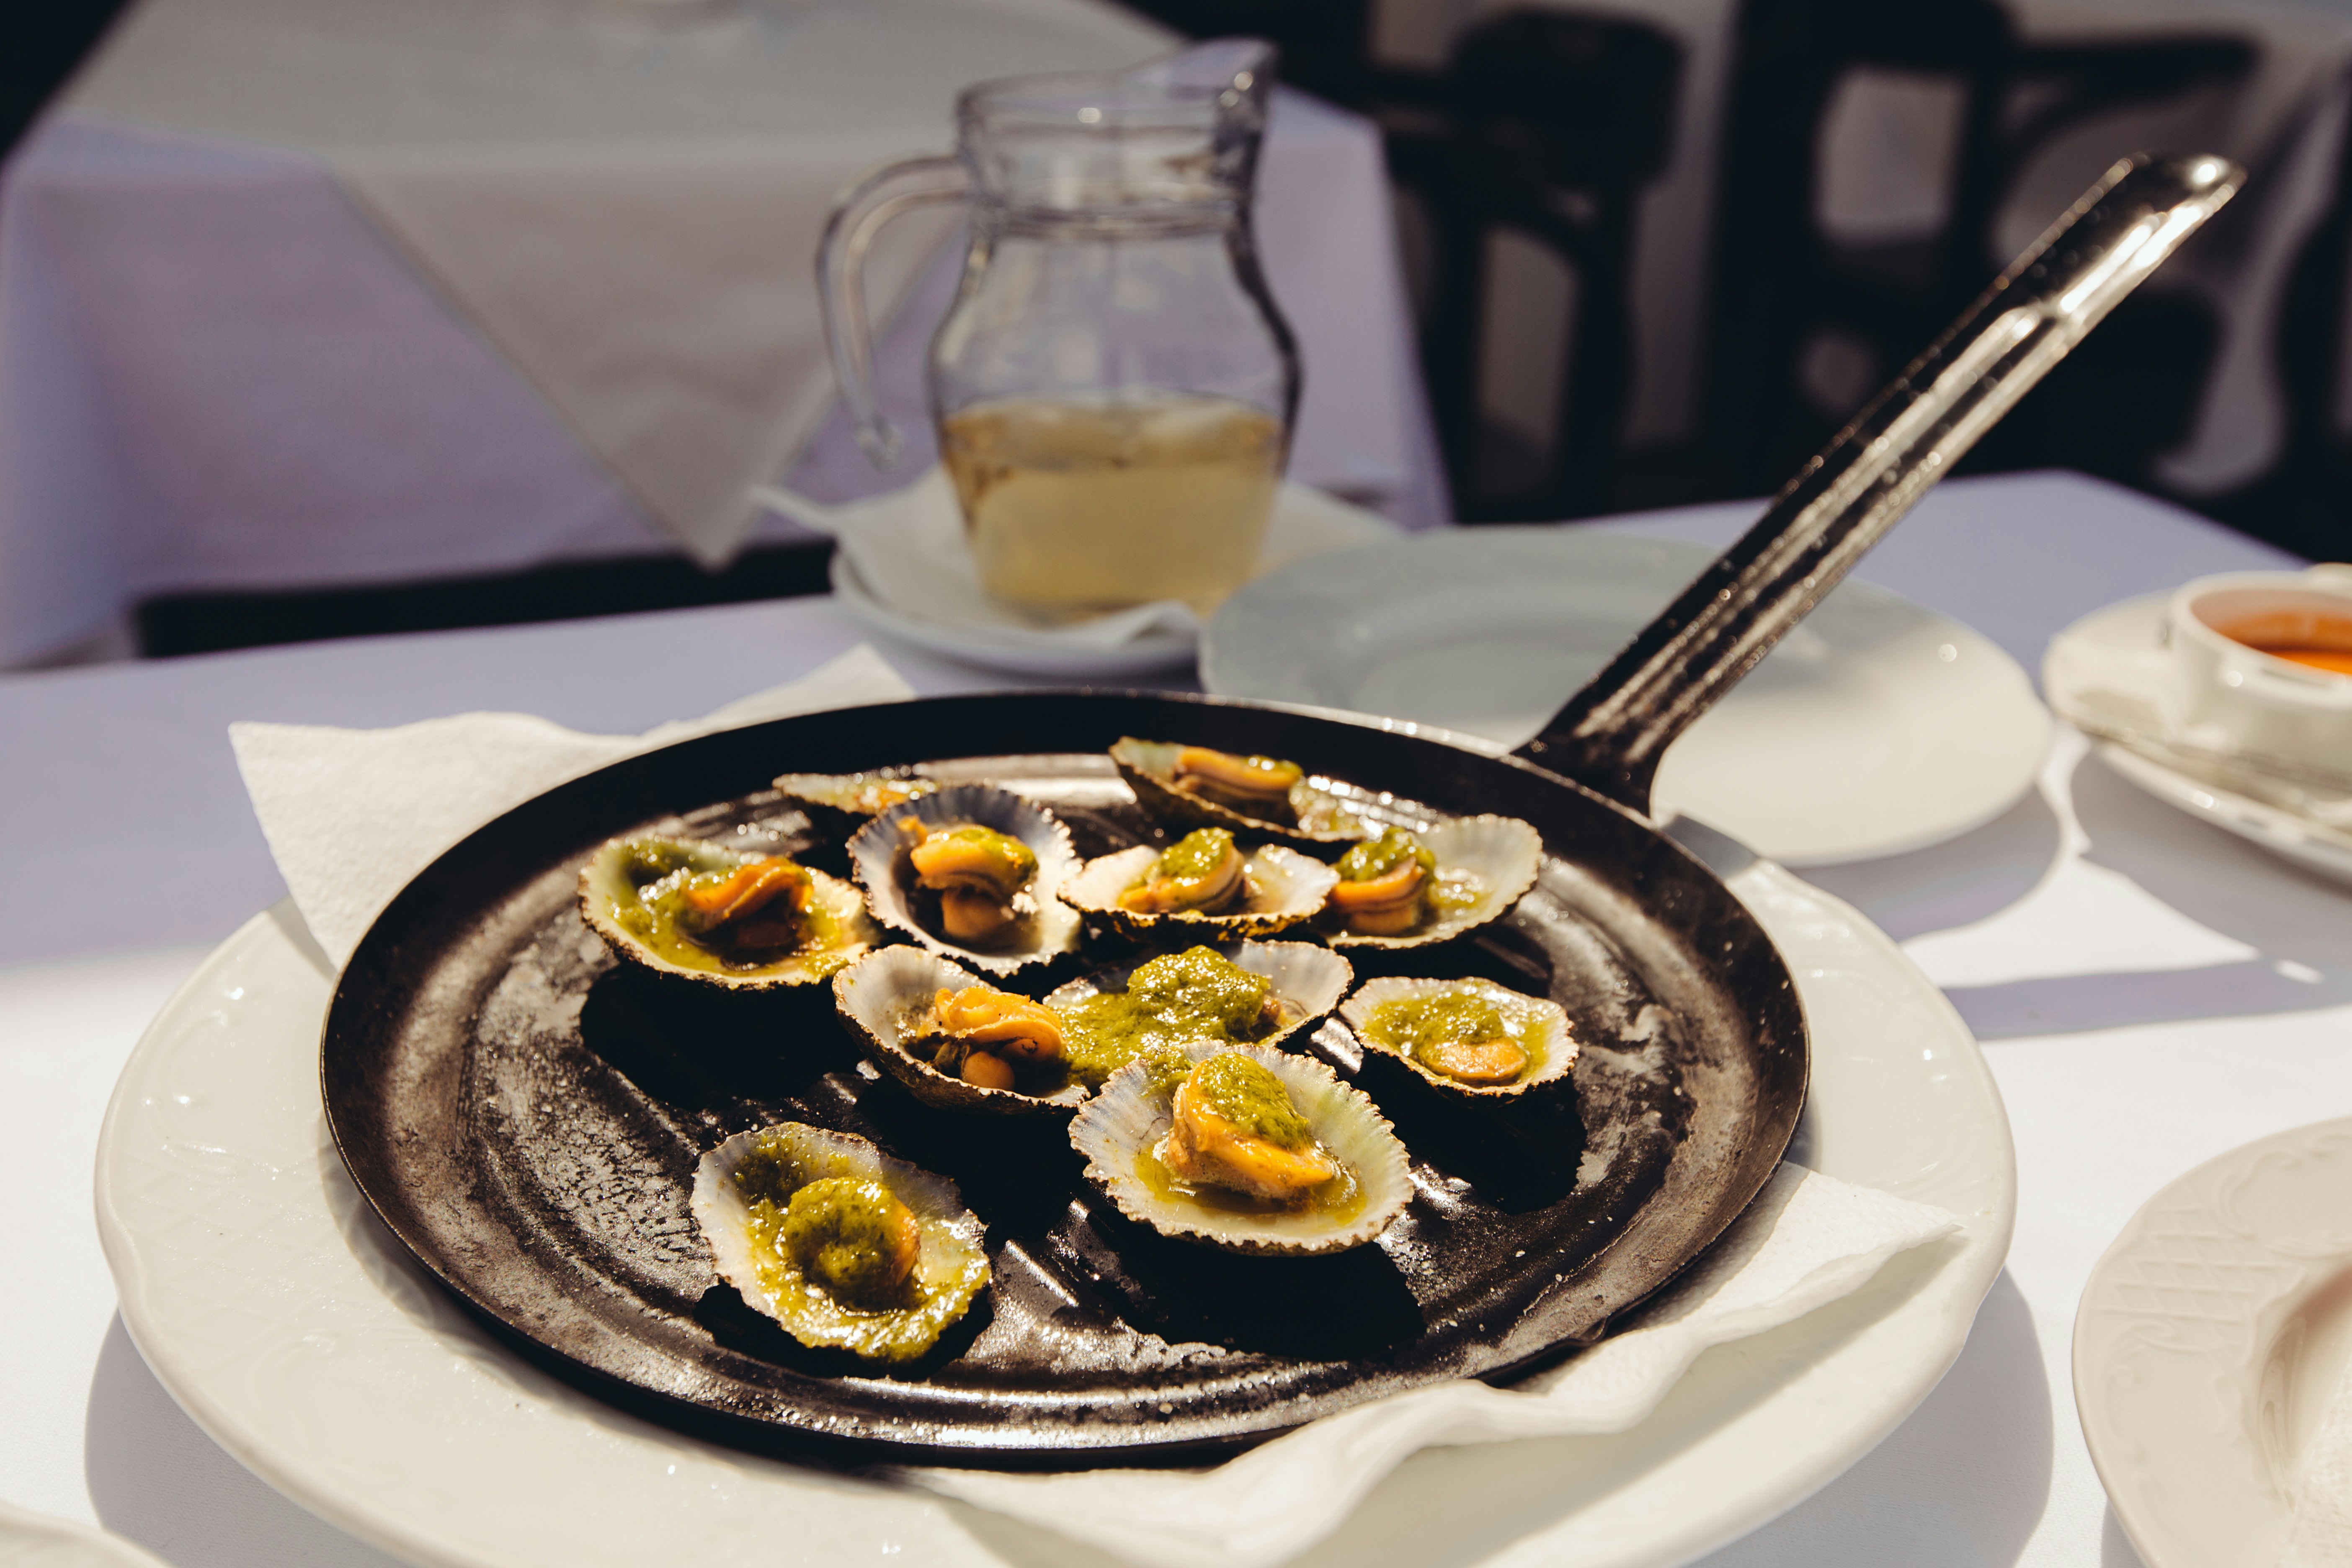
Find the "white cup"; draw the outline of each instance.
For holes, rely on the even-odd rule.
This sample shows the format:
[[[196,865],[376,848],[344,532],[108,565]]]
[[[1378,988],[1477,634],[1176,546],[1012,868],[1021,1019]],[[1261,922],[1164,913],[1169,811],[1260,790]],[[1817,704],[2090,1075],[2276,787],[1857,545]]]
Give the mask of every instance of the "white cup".
[[[2352,676],[2276,657],[2253,645],[2318,647],[2352,653],[2352,565],[2327,564],[2295,573],[2242,573],[2200,578],[2179,588],[2168,606],[2165,629],[2169,659],[2169,692],[2178,738],[2199,747],[2239,753],[2258,766],[2266,760],[2352,776]]]

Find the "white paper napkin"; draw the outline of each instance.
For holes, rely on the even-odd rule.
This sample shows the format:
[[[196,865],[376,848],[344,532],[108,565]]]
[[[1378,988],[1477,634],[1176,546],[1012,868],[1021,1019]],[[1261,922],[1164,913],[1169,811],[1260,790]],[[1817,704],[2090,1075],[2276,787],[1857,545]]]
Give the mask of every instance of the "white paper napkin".
[[[922,1468],[901,1473],[924,1487],[1086,1542],[1150,1568],[1261,1568],[1285,1561],[1329,1533],[1396,1465],[1420,1447],[1626,1431],[1644,1418],[1705,1350],[1782,1325],[1858,1289],[1893,1256],[1956,1232],[1960,1223],[1949,1213],[1784,1163],[1718,1244],[1632,1328],[1511,1391],[1465,1380],[1417,1390],[1316,1422],[1210,1470],[1113,1469],[1055,1475]]]
[[[928,1468],[898,1472],[929,1489],[1055,1531],[1154,1568],[1256,1568],[1284,1561],[1326,1535],[1400,1462],[1419,1447],[1626,1430],[1642,1421],[1706,1349],[1776,1328],[1862,1288],[1888,1258],[1958,1229],[1952,1215],[1784,1163],[1748,1209],[1686,1279],[1642,1312],[1638,1324],[1512,1391],[1465,1381],[1414,1391],[1325,1419],[1209,1470],[1114,1469],[1049,1475]],[[474,712],[375,731],[244,722],[231,728],[238,762],[277,862],[312,933],[339,965],[407,879],[472,829],[531,795],[615,759],[698,733],[781,716],[913,695],[879,656],[863,646],[800,681],[747,697],[694,722],[667,724],[636,737],[583,735],[531,715]]]
[[[829,506],[772,486],[756,492],[761,501],[804,526],[834,537],[864,586],[887,609],[934,626],[1080,648],[1118,648],[1155,636],[1198,637],[1202,617],[1181,601],[1165,600],[1115,612],[1071,617],[1028,614],[987,595],[967,542],[959,505],[945,469],[936,464],[912,485],[856,502]],[[1378,515],[1298,484],[1286,481],[1278,494],[1255,575],[1323,552],[1394,537],[1395,528]]]
[[[406,883],[443,851],[493,817],[564,781],[636,752],[703,733],[805,712],[912,698],[913,691],[873,648],[861,645],[802,679],[741,698],[697,721],[667,722],[639,736],[590,735],[526,714],[477,711],[376,731],[240,721],[229,729],[240,771],[275,860],[314,938],[338,967],[346,963],[373,920]]]

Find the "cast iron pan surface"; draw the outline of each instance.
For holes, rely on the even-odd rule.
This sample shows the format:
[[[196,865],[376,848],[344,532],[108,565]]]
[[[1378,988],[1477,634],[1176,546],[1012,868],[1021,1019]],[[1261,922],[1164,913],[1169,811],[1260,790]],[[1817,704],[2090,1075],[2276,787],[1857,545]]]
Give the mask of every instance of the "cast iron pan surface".
[[[809,716],[707,737],[621,763],[527,802],[438,858],[379,918],[341,977],[321,1046],[324,1103],[355,1183],[394,1232],[460,1297],[555,1369],[658,1419],[751,1446],[828,1446],[847,1458],[1069,1467],[1206,1456],[1393,1391],[1461,1375],[1501,1380],[1590,1342],[1714,1241],[1768,1177],[1793,1130],[1806,1088],[1807,1037],[1789,973],[1755,921],[1712,874],[1639,816],[1663,752],[1820,599],[1991,424],[2236,190],[2244,174],[2226,159],[2193,157],[2118,163],[1780,492],[1759,520],[1521,750],[1552,772],[1385,728],[1255,706],[1137,695],[1050,694],[938,700]],[[822,990],[713,999],[618,971],[574,910],[576,870],[598,842],[686,813],[685,829],[825,858],[766,785],[772,775],[926,763],[1015,785],[1059,810],[1089,856],[1151,836],[1101,752],[1122,733],[1288,757],[1359,788],[1358,813],[1376,820],[1497,811],[1532,822],[1549,851],[1538,886],[1507,919],[1458,942],[1394,956],[1426,973],[1482,973],[1560,1002],[1583,1046],[1570,1084],[1508,1107],[1452,1111],[1332,1024],[1311,1045],[1378,1100],[1413,1153],[1414,1200],[1376,1244],[1319,1259],[1242,1258],[1163,1241],[1088,1198],[1058,1121],[952,1117],[925,1110],[854,1058]],[[715,1280],[687,1203],[698,1155],[734,1131],[790,1118],[866,1134],[893,1154],[954,1178],[990,1233],[992,1287],[926,1362],[887,1373],[804,1350]],[[1384,964],[1352,949],[1360,978]]]
[[[1692,1260],[1748,1202],[1781,1156],[1806,1092],[1806,1035],[1789,974],[1759,925],[1706,868],[1638,817],[1545,772],[1401,731],[1264,708],[1163,696],[1047,694],[931,700],[796,718],[698,739],[610,766],[519,806],[438,858],[380,917],[341,978],[321,1043],[323,1098],[333,1135],[359,1189],[423,1264],[527,1353],[615,1403],[707,1437],[854,1459],[1064,1467],[1205,1458],[1381,1394],[1456,1376],[1503,1380],[1583,1346]],[[1476,937],[1392,955],[1349,949],[1359,980],[1378,973],[1481,973],[1564,1005],[1583,1047],[1570,1083],[1507,1110],[1458,1110],[1328,1024],[1308,1045],[1373,1095],[1412,1152],[1413,1201],[1378,1243],[1318,1259],[1250,1259],[1167,1240],[1130,1224],[1085,1189],[1063,1120],[955,1116],[923,1107],[859,1061],[824,988],[726,995],[616,966],[575,910],[575,877],[589,850],[611,836],[656,824],[841,864],[767,784],[780,772],[840,772],[913,763],[1013,784],[1058,811],[1088,857],[1156,837],[1102,753],[1122,733],[1286,756],[1360,788],[1359,808],[1382,821],[1491,810],[1534,823],[1549,852],[1538,884],[1512,915]],[[992,1286],[930,1357],[891,1372],[802,1347],[716,1279],[687,1201],[698,1155],[734,1131],[789,1119],[866,1135],[892,1154],[953,1178],[988,1229]],[[1067,959],[1019,983],[1038,995],[1083,966]],[[1090,939],[1088,959],[1123,952]]]

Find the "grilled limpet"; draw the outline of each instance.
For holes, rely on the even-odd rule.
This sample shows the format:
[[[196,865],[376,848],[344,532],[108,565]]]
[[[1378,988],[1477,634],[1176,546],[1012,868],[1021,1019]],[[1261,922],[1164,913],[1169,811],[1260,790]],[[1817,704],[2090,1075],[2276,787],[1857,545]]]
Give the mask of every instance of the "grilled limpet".
[[[1346,960],[1324,946],[1290,942],[1227,942],[1213,947],[1203,945],[1099,971],[1059,987],[1045,1000],[1060,1018],[1067,1071],[1081,1083],[1098,1084],[1136,1058],[1157,1047],[1205,1040],[1272,1046],[1324,1018],[1345,993],[1353,973]]]
[[[652,835],[616,837],[593,851],[580,875],[577,898],[583,916],[614,954],[644,968],[703,984],[736,989],[766,989],[820,982],[872,947],[877,936],[853,886],[782,857],[744,854],[710,841]]]
[[[840,774],[786,773],[774,778],[773,786],[786,802],[804,811],[818,829],[828,834],[848,835],[885,810],[937,791],[941,784],[903,768]]]
[[[1323,923],[1335,946],[1417,947],[1451,940],[1507,913],[1534,884],[1542,862],[1542,840],[1535,828],[1525,821],[1498,815],[1447,819],[1418,832],[1393,826],[1352,847],[1339,859]]]
[[[1368,1050],[1391,1055],[1430,1083],[1448,1092],[1483,1099],[1516,1096],[1538,1085],[1564,1078],[1570,1071],[1579,1052],[1565,1010],[1549,999],[1526,995],[1482,978],[1442,979],[1384,977],[1367,982],[1339,1007],[1340,1016]]]
[[[803,1123],[788,1122],[734,1135],[702,1157],[689,1204],[720,1276],[751,1305],[811,1348],[841,1350],[877,1362],[905,1362],[923,1355],[964,1312],[991,1277],[980,1221],[962,1206],[955,1184],[882,1153],[866,1139]]]
[[[1176,826],[1216,826],[1305,847],[1330,849],[1361,836],[1363,828],[1336,796],[1316,784],[1299,764],[1278,758],[1223,752],[1204,747],[1124,737],[1109,748],[1109,754],[1141,806],[1158,821]]]
[[[1376,1238],[1402,1210],[1412,1194],[1404,1147],[1371,1101],[1313,1058],[1259,1047],[1198,1042],[1153,1049],[1117,1072],[1071,1121],[1071,1141],[1087,1161],[1085,1175],[1128,1218],[1171,1237],[1245,1254],[1307,1255],[1345,1250]]]
[[[1019,1116],[1067,1115],[1088,1093],[1086,1085],[1071,1078],[1060,1016],[1048,1006],[989,986],[980,975],[940,953],[902,945],[871,952],[833,978],[836,1011],[867,1058],[926,1104],[952,1110]]]
[[[1157,941],[1171,934],[1205,937],[1211,940],[1270,935],[1314,917],[1338,877],[1328,866],[1282,846],[1266,846],[1242,856],[1226,828],[1197,829],[1163,852],[1143,845],[1087,862],[1062,889],[1063,899],[1128,936]]]
[[[887,809],[854,835],[846,847],[851,868],[875,919],[911,936],[924,946],[1000,975],[1051,959],[1076,947],[1081,922],[1059,894],[1077,865],[1066,828],[1045,808],[1008,791],[983,784],[950,785]]]

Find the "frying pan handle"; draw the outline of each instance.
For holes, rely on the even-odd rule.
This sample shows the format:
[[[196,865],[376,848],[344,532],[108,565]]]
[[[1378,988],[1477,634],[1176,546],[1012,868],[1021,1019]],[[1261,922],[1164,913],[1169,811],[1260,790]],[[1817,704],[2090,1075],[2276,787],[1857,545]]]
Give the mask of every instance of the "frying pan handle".
[[[2242,184],[2243,170],[2220,156],[2139,157],[2117,163],[1782,489],[1760,520],[1591,680],[1517,755],[1646,814],[1659,759],[1672,742],[1755,666],[1973,444]]]

